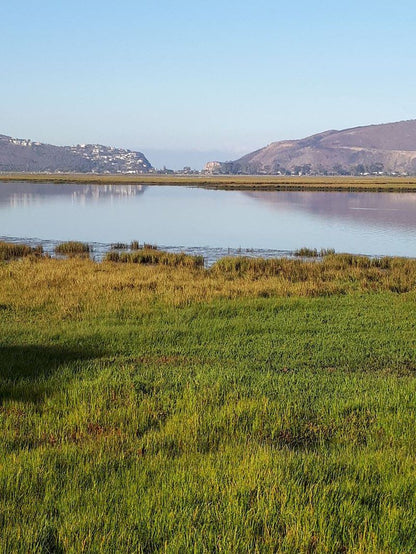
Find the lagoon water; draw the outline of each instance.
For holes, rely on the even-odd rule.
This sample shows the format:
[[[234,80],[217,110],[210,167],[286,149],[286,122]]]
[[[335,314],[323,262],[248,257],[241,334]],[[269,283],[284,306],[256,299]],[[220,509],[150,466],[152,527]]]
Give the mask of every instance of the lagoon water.
[[[0,238],[52,244],[56,241],[77,240],[98,244],[98,251],[108,249],[110,242],[129,242],[134,239],[155,244],[175,250],[196,251],[214,259],[229,252],[236,253],[250,249],[249,254],[283,255],[303,246],[314,248],[333,248],[337,251],[373,255],[392,255],[416,257],[416,193],[225,191],[173,186],[52,184],[51,183],[0,183]]]

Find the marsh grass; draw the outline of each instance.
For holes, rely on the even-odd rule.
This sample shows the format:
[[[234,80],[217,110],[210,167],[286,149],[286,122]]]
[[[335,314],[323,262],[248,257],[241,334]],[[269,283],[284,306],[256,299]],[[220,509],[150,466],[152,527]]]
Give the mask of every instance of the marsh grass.
[[[33,247],[23,244],[7,243],[9,242],[0,241],[0,261],[5,261],[24,257],[31,256],[35,257],[39,257],[43,255],[43,250],[42,246]]]
[[[155,264],[95,262],[85,258],[23,260],[0,263],[0,552],[185,552],[414,553],[416,549],[415,399],[416,395],[416,261],[391,258],[379,260],[332,254],[319,261],[226,259],[210,268]]]
[[[280,259],[270,259],[243,257],[226,257],[214,264],[210,270],[213,274],[232,281],[242,280],[243,289],[251,283],[249,289],[253,290],[253,284],[257,283],[258,288],[269,285],[269,296],[273,294],[273,287],[276,294],[293,294],[310,296],[347,293],[355,291],[375,291],[390,290],[396,292],[408,292],[414,290],[416,285],[416,260],[401,258],[371,258],[346,254],[329,254],[322,258],[319,262],[284,258]]]
[[[308,247],[303,247],[299,249],[294,251],[294,255],[298,257],[323,257],[328,255],[335,254],[335,250],[333,249],[319,249],[321,250],[306,248]]]
[[[135,250],[128,253],[113,251],[108,252],[104,257],[104,261],[119,263],[159,265],[171,266],[172,267],[181,266],[193,268],[199,268],[204,266],[204,260],[203,256],[193,256],[182,253],[169,253],[157,250],[157,248],[149,245],[145,245],[142,249]]]
[[[119,242],[111,244],[111,248],[117,250],[127,250],[128,248],[128,244]]]
[[[55,253],[63,255],[67,255],[71,256],[76,255],[87,255],[92,251],[89,245],[85,243],[77,241],[68,241],[58,244],[55,248]]]
[[[416,288],[416,260],[390,257],[374,258],[349,254],[333,254],[328,250],[318,261],[310,261],[306,259],[235,257],[225,257],[216,262],[210,269],[204,269],[204,257],[178,253],[169,253],[154,248],[140,247],[129,252],[110,251],[105,255],[103,264],[95,264],[99,273],[109,271],[105,268],[108,261],[121,266],[146,266],[155,267],[149,271],[153,276],[152,287],[160,289],[157,284],[163,281],[165,289],[162,293],[165,297],[169,289],[171,302],[180,303],[186,294],[193,300],[198,298],[207,299],[215,295],[233,298],[240,295],[266,297],[283,295],[318,296],[337,294],[347,294],[355,291],[370,292],[391,291],[399,293],[410,292]],[[0,243],[0,260],[5,261],[27,256],[45,258],[41,247],[36,248],[8,243]],[[71,257],[75,256],[88,257],[89,245],[72,241],[58,246],[58,251]],[[174,272],[169,273],[169,268],[182,268],[186,273]],[[173,285],[176,277],[184,281],[180,284]],[[140,273],[131,273],[135,281],[139,277]],[[185,270],[193,270],[192,277]],[[166,266],[167,275],[163,269]],[[131,270],[126,267],[127,273]]]
[[[153,244],[146,243],[140,244],[138,240],[133,240],[130,244],[130,250],[134,251],[137,250],[144,250],[142,249],[149,250],[158,250],[158,246]]]

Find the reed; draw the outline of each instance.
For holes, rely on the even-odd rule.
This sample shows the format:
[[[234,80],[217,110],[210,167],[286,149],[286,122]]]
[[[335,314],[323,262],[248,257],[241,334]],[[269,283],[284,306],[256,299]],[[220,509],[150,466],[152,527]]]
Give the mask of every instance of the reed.
[[[7,243],[9,242],[0,241],[0,261],[4,261],[30,256],[39,257],[43,255],[43,250],[42,246],[31,247],[25,244]]]
[[[193,269],[192,280],[187,273],[182,278],[184,283],[177,285],[178,292],[172,296],[173,302],[181,302],[186,294],[193,298],[209,299],[213,294],[229,297],[246,296],[261,296],[266,297],[279,295],[322,296],[337,294],[348,294],[355,291],[391,291],[401,293],[413,291],[416,283],[416,260],[390,257],[376,258],[346,254],[326,254],[318,260],[279,258],[268,259],[245,257],[226,257],[219,260],[209,269],[204,269],[204,260],[202,256],[192,256],[181,253],[170,253],[159,250],[140,248],[131,252],[109,251],[103,260],[126,268],[134,266],[148,266],[153,277],[153,285],[163,278],[172,284],[180,272],[173,272],[166,274],[160,268],[166,268],[167,273],[173,268]],[[45,257],[41,248],[32,249],[24,245],[15,245],[11,243],[1,243],[0,252],[0,260],[5,261],[26,256]],[[87,256],[83,243],[74,255],[72,248],[64,249],[67,256]]]
[[[89,245],[85,243],[77,241],[69,241],[58,244],[55,248],[55,253],[63,255],[86,255],[90,253],[91,249]]]
[[[294,251],[294,255],[298,257],[323,257],[328,255],[335,254],[335,250],[333,249],[323,249],[319,250],[315,249],[311,249],[306,247],[303,247],[299,249]]]
[[[158,246],[153,244],[146,243],[140,244],[139,241],[135,240],[133,240],[130,244],[130,250],[139,250],[143,249],[150,250],[157,250],[158,248]]]
[[[161,265],[174,267],[179,266],[198,268],[204,266],[204,260],[203,256],[193,256],[182,253],[169,253],[157,250],[155,247],[148,247],[148,245],[144,245],[142,249],[135,250],[127,253],[120,253],[116,251],[111,251],[106,254],[104,260],[108,262],[151,265]]]

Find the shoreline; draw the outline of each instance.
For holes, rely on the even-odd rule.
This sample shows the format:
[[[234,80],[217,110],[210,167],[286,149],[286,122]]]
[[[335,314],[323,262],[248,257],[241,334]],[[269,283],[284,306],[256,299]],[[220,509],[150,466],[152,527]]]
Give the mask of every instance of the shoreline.
[[[416,192],[416,176],[403,177],[375,176],[362,177],[324,176],[269,176],[263,175],[255,176],[237,175],[233,176],[223,175],[216,176],[202,175],[155,175],[151,174],[135,175],[116,174],[112,175],[64,173],[60,174],[44,173],[2,173],[0,177],[0,182],[23,182],[63,184],[123,184],[157,186],[187,186],[210,189],[231,190],[297,191],[330,191],[347,192],[351,191],[366,192]]]
[[[208,269],[225,258],[231,257],[238,260],[243,258],[267,260],[274,260],[281,259],[288,260],[319,261],[329,254],[337,256],[351,256],[357,258],[365,258],[369,260],[385,259],[404,260],[416,260],[413,256],[394,254],[371,254],[364,252],[351,252],[337,251],[330,249],[311,247],[301,247],[294,249],[279,249],[248,247],[222,247],[171,245],[158,244],[151,247],[158,251],[169,254],[183,254],[187,256],[202,256],[204,260],[204,266]],[[23,245],[33,248],[42,248],[43,254],[52,258],[60,259],[62,255],[57,255],[55,251],[56,247],[69,241],[54,239],[43,239],[36,237],[13,237],[0,235],[0,244]],[[127,244],[112,242],[82,241],[75,241],[87,245],[89,249],[88,256],[94,263],[101,263],[110,252],[131,252],[132,248]],[[145,245],[139,245],[139,250],[143,249]],[[124,245],[118,248],[119,243]]]

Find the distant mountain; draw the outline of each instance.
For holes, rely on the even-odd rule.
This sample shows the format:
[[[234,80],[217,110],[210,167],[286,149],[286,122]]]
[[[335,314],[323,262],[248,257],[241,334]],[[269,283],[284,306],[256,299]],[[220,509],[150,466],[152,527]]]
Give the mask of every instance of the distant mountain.
[[[136,174],[147,173],[153,169],[151,164],[142,153],[128,150],[109,147],[96,144],[91,144],[72,146],[57,146],[36,142],[26,139],[18,139],[0,134],[0,172],[58,172],[81,173],[127,173]]]
[[[333,175],[394,174],[416,174],[416,119],[402,122],[357,127],[340,131],[331,130],[302,139],[276,142],[231,162],[209,162],[204,169],[210,173],[241,174],[300,174]]]

